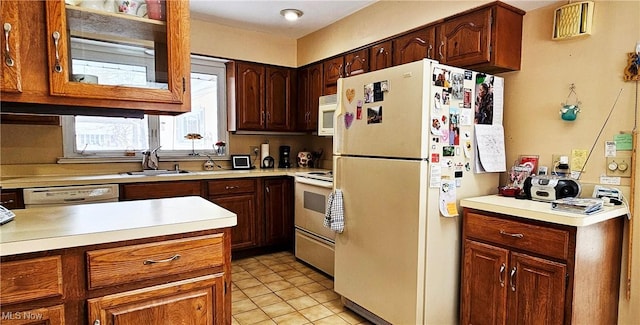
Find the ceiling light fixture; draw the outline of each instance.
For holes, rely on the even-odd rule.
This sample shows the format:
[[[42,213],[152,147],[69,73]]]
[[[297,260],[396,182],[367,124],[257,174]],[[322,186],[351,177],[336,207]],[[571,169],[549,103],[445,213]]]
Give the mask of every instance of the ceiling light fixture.
[[[300,10],[296,9],[284,9],[280,11],[280,13],[286,20],[291,21],[295,21],[299,19],[304,13]]]

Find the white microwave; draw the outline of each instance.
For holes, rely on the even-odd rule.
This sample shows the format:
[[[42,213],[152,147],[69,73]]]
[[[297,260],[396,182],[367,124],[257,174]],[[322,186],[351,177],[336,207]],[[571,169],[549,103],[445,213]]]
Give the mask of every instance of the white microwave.
[[[337,95],[332,95],[323,96],[319,97],[318,127],[318,136],[333,136],[334,132],[334,116],[337,109]]]

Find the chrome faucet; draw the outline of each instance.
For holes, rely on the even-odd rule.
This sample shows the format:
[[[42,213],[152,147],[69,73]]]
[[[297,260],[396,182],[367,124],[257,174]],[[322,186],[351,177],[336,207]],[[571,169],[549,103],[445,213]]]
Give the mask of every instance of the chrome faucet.
[[[157,155],[157,151],[162,147],[160,146],[159,146],[152,150],[143,151],[142,153],[143,157],[142,166],[143,170],[157,170],[158,168],[158,164],[159,160]]]

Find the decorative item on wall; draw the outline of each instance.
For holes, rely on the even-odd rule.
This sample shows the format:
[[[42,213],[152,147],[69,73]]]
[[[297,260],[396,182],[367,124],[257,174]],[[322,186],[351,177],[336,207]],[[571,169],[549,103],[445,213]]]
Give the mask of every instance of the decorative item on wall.
[[[590,35],[591,33],[594,7],[594,1],[583,1],[571,3],[569,0],[569,4],[560,7],[555,10],[554,22],[552,38],[554,40],[562,40],[572,38],[577,36]]]
[[[578,99],[577,94],[575,91],[575,84],[572,83],[570,86],[570,91],[568,96],[564,103],[560,103],[562,107],[560,111],[561,118],[566,121],[572,121],[576,119],[578,111],[580,113],[580,107],[581,103]],[[571,94],[576,98],[572,105],[570,101]]]
[[[624,73],[624,81],[636,81],[640,80],[640,76],[639,72],[640,66],[640,41],[636,45],[635,53],[627,53],[628,58],[628,62],[625,68]]]

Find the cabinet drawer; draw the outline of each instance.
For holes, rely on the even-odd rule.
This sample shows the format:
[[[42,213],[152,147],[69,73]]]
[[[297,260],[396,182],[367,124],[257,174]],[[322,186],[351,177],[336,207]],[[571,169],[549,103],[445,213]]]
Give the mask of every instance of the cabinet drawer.
[[[255,179],[235,179],[233,180],[210,181],[208,184],[208,193],[210,196],[214,196],[230,194],[245,193],[255,193],[257,188]]]
[[[53,256],[17,261],[7,262],[3,262],[0,268],[1,275],[0,300],[1,304],[7,304],[21,302],[62,295],[62,265],[60,256]]]
[[[21,208],[19,201],[18,194],[19,193],[6,191],[1,193],[0,194],[0,204],[6,208],[9,209],[16,209]]]
[[[193,271],[216,267],[224,264],[223,247],[223,234],[212,235],[183,239],[97,250],[87,252],[88,276],[90,289],[166,276],[187,273]]]
[[[567,259],[569,250],[569,241],[570,235],[568,231],[529,224],[527,223],[515,221],[473,213],[466,213],[464,218],[465,228],[465,236],[470,237],[527,251],[551,257],[562,259]]]

